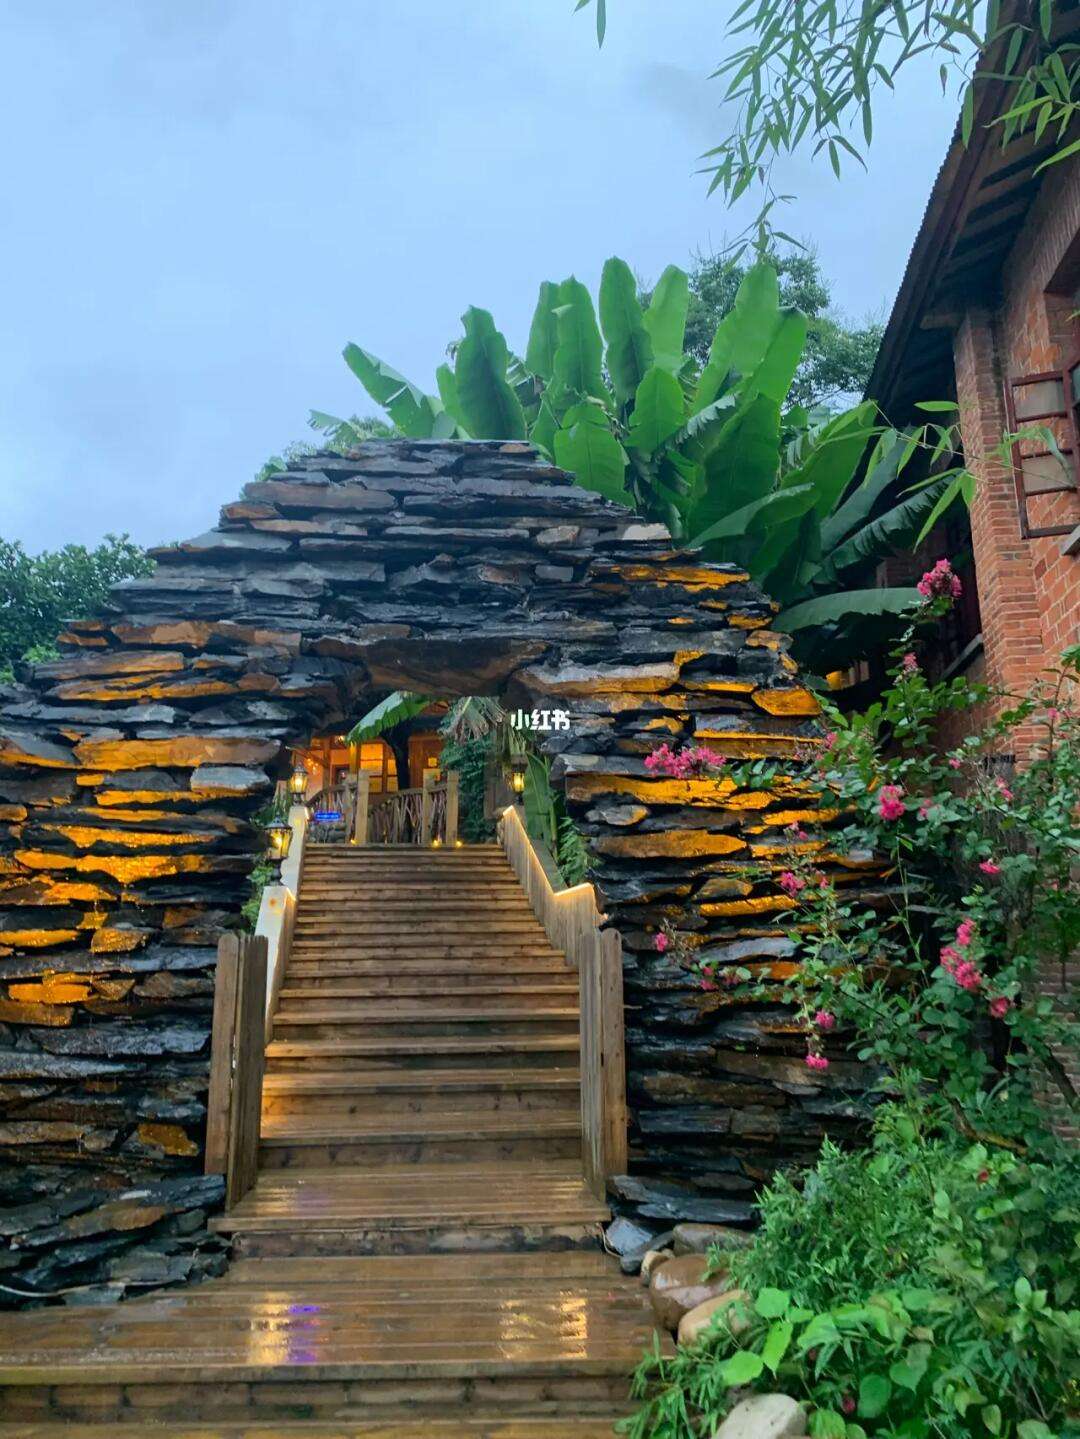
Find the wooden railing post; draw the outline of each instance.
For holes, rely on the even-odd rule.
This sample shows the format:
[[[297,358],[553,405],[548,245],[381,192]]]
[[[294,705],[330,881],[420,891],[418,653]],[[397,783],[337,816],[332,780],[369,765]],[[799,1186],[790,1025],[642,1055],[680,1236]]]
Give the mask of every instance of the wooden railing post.
[[[449,846],[454,846],[459,836],[460,773],[456,770],[448,770],[446,779],[445,843]]]
[[[370,803],[370,791],[371,775],[365,771],[359,771],[356,777],[356,801],[354,822],[351,837],[352,843],[365,846],[368,842]]]
[[[433,837],[434,797],[434,788],[436,781],[434,774],[429,771],[424,773],[422,780],[422,795],[420,843],[425,846],[430,844]]]
[[[211,1065],[205,1172],[226,1174],[226,1208],[231,1208],[255,1184],[260,1127],[265,1036],[265,1022],[267,946],[265,938],[231,934],[223,936],[219,944],[211,1054]]]
[[[229,933],[219,940],[215,983],[204,1169],[207,1174],[228,1172],[230,1117],[233,1082],[233,1053],[239,968],[240,936]]]

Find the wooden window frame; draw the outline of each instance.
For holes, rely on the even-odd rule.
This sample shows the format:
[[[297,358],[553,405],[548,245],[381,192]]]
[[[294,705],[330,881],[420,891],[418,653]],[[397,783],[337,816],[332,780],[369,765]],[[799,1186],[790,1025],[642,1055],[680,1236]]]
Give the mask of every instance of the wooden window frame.
[[[1004,383],[1004,399],[1008,431],[1013,434],[1023,425],[1053,420],[1064,421],[1072,443],[1061,446],[1061,453],[1070,457],[1073,473],[1073,483],[1053,486],[1038,491],[1039,496],[1061,493],[1074,493],[1080,490],[1080,421],[1077,414],[1080,403],[1072,400],[1071,372],[1080,366],[1080,352],[1061,369],[1009,376]],[[1032,526],[1028,510],[1029,496],[1024,485],[1023,460],[1041,458],[1053,452],[1044,449],[1023,457],[1019,442],[1014,442],[1011,451],[1014,485],[1021,539],[1027,540],[1071,534],[1074,527],[1073,523],[1051,526]],[[1022,420],[1018,420],[1015,399],[1015,389],[1056,380],[1061,384],[1063,408],[1024,416]]]

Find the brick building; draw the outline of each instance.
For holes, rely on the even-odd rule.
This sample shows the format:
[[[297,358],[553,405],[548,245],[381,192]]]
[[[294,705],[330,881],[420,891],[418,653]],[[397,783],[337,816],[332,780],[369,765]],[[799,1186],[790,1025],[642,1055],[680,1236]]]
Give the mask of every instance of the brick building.
[[[1040,172],[1039,167],[1058,147],[1050,126],[1039,143],[1024,135],[1003,149],[994,118],[1008,108],[1010,89],[988,78],[979,88],[972,139],[965,148],[957,132],[937,178],[902,281],[868,390],[896,425],[926,420],[916,407],[918,401],[955,397],[959,407],[966,462],[979,481],[969,520],[974,591],[952,637],[949,667],[1017,693],[1026,690],[1042,669],[1080,639],[1080,304],[1080,154]],[[1054,432],[1060,455],[1035,437],[1008,446],[1004,438],[1034,424]]]

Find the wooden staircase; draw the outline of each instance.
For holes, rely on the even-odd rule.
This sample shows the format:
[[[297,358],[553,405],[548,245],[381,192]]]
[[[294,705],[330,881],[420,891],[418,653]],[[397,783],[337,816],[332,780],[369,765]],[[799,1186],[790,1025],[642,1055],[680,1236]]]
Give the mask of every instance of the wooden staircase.
[[[609,1212],[585,1180],[582,1147],[578,974],[547,936],[501,847],[434,848],[321,845],[305,847],[295,927],[266,1048],[255,1185],[213,1226],[231,1238],[236,1261],[222,1280],[108,1309],[47,1310],[18,1317],[0,1341],[0,1437],[168,1433],[255,1439],[296,1434],[383,1439],[600,1439],[628,1409],[628,1376],[653,1335],[643,1292],[601,1249],[601,1224]]]

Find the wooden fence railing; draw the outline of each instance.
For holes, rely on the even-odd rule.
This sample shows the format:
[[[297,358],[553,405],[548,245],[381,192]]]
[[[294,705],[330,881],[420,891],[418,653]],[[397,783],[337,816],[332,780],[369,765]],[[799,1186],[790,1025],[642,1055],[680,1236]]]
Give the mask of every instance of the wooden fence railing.
[[[453,845],[458,840],[460,777],[457,771],[448,771],[443,779],[437,781],[433,775],[425,775],[422,787],[395,791],[370,797],[370,821],[365,838],[361,836],[357,825],[356,843],[403,845],[407,844],[428,845],[437,840],[441,844]]]
[[[565,888],[554,864],[528,835],[519,806],[505,809],[498,826],[499,839],[533,909],[555,947],[564,952],[570,965],[578,970],[580,991],[580,1057],[582,1144],[586,1177],[594,1192],[602,1198],[608,1177],[625,1171],[627,1163],[627,1119],[621,939],[616,931],[601,929],[604,917],[599,911],[593,886],[587,883]]]
[[[207,1125],[205,1172],[226,1175],[226,1208],[232,1208],[255,1183],[259,1139],[265,1036],[267,969],[267,945],[266,938],[229,934],[220,939],[216,974]]]

